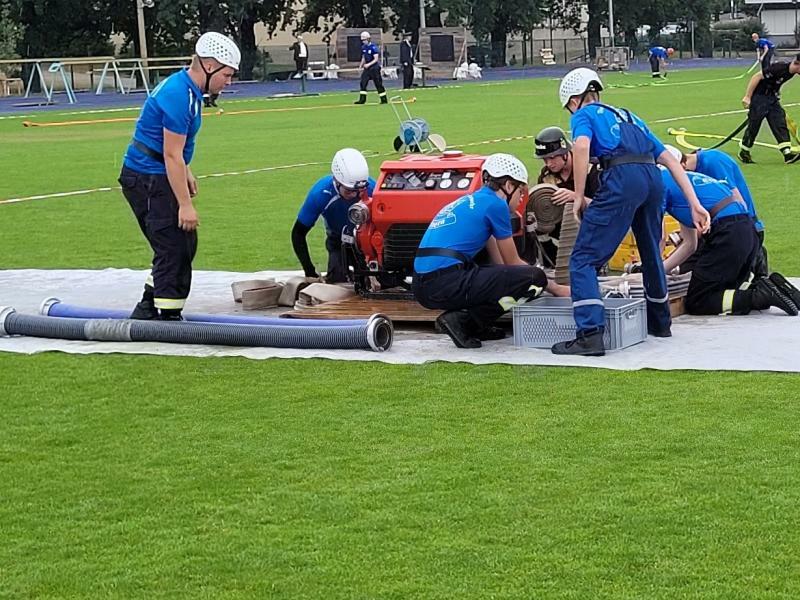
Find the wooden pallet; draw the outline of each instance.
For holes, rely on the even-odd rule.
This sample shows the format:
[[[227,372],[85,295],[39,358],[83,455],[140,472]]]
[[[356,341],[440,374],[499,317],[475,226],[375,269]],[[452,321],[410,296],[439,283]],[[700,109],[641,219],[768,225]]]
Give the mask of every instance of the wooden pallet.
[[[394,322],[433,322],[443,311],[426,309],[416,302],[408,300],[382,299],[368,299],[358,296],[338,301],[330,302],[285,313],[281,316],[292,318],[309,319],[358,319],[367,318],[377,313],[387,316]]]

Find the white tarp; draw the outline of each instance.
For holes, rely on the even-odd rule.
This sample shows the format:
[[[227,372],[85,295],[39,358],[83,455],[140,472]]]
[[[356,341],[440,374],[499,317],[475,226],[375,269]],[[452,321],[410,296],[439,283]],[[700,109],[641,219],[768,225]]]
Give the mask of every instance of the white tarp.
[[[434,334],[431,327],[397,331],[393,348],[385,353],[362,351],[324,351],[143,343],[86,342],[20,337],[0,338],[0,351],[32,354],[47,351],[59,351],[78,354],[99,353],[121,353],[196,356],[241,356],[254,359],[281,358],[327,358],[337,360],[368,360],[399,364],[435,361],[464,362],[476,364],[498,363],[528,365],[587,366],[623,370],[650,368],[664,370],[685,369],[800,372],[797,343],[800,338],[800,317],[790,317],[774,309],[768,312],[736,317],[680,317],[673,323],[673,337],[666,339],[649,338],[646,342],[601,358],[557,357],[546,350],[515,348],[510,339],[487,343],[479,350],[457,350],[446,336]],[[139,297],[147,272],[125,269],[100,270],[0,270],[0,306],[10,306],[21,312],[36,314],[44,297],[54,296],[69,304],[131,309]],[[299,273],[281,272],[238,273],[196,270],[186,311],[233,314],[241,311],[241,306],[234,303],[230,284],[237,280],[274,278],[280,281]],[[253,311],[245,314],[269,314]]]

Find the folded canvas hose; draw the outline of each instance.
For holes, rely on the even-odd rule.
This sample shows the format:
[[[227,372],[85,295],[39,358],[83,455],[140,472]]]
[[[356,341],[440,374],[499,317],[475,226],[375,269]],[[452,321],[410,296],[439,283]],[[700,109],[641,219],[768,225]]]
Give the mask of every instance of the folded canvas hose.
[[[560,236],[559,245],[556,258],[555,279],[558,284],[569,285],[570,281],[569,265],[570,257],[576,241],[579,229],[579,223],[574,216],[572,203],[568,203],[563,206],[563,213]]]
[[[598,279],[601,291],[604,295],[608,293],[619,294],[625,297],[636,298],[645,298],[645,292],[641,273],[618,276],[600,277]],[[691,278],[691,273],[677,275],[667,275],[667,288],[670,299],[680,298],[686,295]]]
[[[304,327],[320,327],[363,326],[369,321],[365,319],[354,320],[300,319],[288,319],[271,317],[205,314],[183,314],[184,321],[191,322],[245,325],[259,325],[266,326],[270,325]],[[106,309],[80,306],[62,303],[58,298],[47,298],[41,303],[40,312],[42,316],[75,318],[80,319],[127,319],[131,311],[115,309]]]
[[[300,327],[269,325],[242,325],[177,321],[154,321],[66,318],[19,314],[12,308],[0,306],[0,336],[15,335],[73,340],[129,342],[151,342],[307,349],[360,349],[382,351],[390,349],[393,339],[393,328],[390,320],[381,315],[373,315],[365,324],[357,326],[323,327]]]
[[[578,234],[579,224],[574,218],[571,202],[560,206],[552,202],[552,198],[558,187],[547,182],[533,187],[529,194],[529,204],[532,208],[536,221],[536,232],[540,234],[548,234],[552,232],[560,221],[561,226],[555,269],[555,279],[557,283],[566,285],[570,284],[569,269],[569,259]]]

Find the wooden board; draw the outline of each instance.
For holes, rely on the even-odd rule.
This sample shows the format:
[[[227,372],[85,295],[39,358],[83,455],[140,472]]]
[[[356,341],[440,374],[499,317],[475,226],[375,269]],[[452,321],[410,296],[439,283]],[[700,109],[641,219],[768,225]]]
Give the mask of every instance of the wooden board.
[[[377,313],[385,315],[395,322],[414,322],[418,323],[429,322],[434,322],[443,311],[426,309],[416,302],[407,300],[366,299],[358,296],[343,300],[330,302],[315,306],[283,313],[282,317],[305,319],[363,319]],[[684,297],[670,299],[670,311],[673,318],[685,314]]]
[[[674,318],[682,315],[686,313],[685,308],[685,295],[677,298],[671,298],[669,302],[671,316]]]
[[[376,313],[385,315],[395,322],[433,322],[443,311],[426,309],[416,302],[407,300],[368,299],[357,296],[338,301],[330,302],[285,313],[281,316],[292,318],[321,319],[358,319],[367,318]]]

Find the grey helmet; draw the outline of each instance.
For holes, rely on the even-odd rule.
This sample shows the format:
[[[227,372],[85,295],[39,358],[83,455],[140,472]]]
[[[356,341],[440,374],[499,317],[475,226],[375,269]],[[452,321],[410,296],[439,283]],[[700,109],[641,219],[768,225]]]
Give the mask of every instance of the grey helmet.
[[[539,132],[535,138],[535,156],[540,159],[549,158],[566,154],[571,150],[572,146],[565,133],[560,127],[547,127]]]

